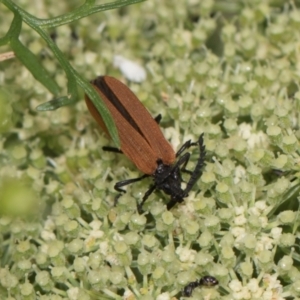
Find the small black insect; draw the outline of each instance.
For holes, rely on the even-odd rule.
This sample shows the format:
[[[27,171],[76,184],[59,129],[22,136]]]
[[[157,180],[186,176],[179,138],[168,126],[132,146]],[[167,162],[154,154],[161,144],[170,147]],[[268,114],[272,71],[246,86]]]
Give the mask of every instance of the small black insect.
[[[185,297],[189,297],[191,296],[194,289],[200,286],[210,287],[218,284],[218,280],[215,277],[211,276],[205,276],[200,279],[190,283],[183,288],[182,295]]]

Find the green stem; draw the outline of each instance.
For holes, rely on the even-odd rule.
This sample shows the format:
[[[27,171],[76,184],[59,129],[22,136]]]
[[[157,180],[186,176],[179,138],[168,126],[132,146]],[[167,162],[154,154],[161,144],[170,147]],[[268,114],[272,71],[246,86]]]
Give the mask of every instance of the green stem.
[[[40,19],[33,16],[27,12],[23,10],[18,6],[10,0],[0,0],[0,2],[2,1],[9,9],[18,11],[22,17],[24,21],[30,26],[34,23],[36,25],[45,28],[52,28],[64,25],[75,21],[90,15],[101,11],[119,8],[133,4],[143,2],[147,0],[121,0],[100,5],[94,5],[95,0],[88,0],[83,4],[72,12],[56,17],[49,19]]]

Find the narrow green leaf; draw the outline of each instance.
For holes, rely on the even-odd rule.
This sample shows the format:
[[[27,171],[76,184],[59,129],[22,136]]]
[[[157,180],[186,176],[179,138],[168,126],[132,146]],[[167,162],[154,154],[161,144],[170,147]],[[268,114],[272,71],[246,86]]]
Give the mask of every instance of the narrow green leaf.
[[[10,39],[10,45],[16,56],[22,63],[31,73],[37,81],[38,81],[46,87],[52,94],[57,95],[59,92],[59,87],[55,81],[51,78],[48,72],[42,65],[34,54],[19,41],[18,38],[15,37]]]
[[[10,27],[8,31],[4,37],[0,39],[0,46],[4,45],[9,44],[10,41],[12,37],[18,37],[21,31],[22,25],[22,19],[20,15],[16,12],[14,12],[14,17],[11,23]],[[1,0],[0,1],[1,3]]]
[[[42,111],[55,110],[63,106],[69,105],[76,102],[77,98],[67,96],[63,96],[58,98],[57,98],[44,103],[36,107],[37,112],[38,111]]]
[[[82,5],[71,12],[60,16],[45,20],[39,19],[34,18],[35,24],[44,28],[52,28],[56,27],[73,22],[95,13],[108,10],[115,9],[142,2],[147,0],[119,0],[114,2],[110,2],[98,5],[94,5],[94,1],[87,1]],[[22,10],[20,13],[25,14]],[[33,18],[29,16],[30,20]]]

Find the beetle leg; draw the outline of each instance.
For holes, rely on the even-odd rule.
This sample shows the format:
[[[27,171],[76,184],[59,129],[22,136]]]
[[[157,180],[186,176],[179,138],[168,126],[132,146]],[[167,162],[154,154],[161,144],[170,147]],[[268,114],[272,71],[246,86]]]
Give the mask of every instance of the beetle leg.
[[[101,148],[105,151],[117,153],[122,153],[120,154],[124,153],[119,149],[115,147],[105,146]]]
[[[116,206],[118,201],[118,200],[122,194],[127,192],[123,189],[121,187],[131,184],[135,182],[137,182],[149,176],[150,175],[145,174],[144,175],[137,178],[136,178],[125,180],[118,182],[114,185],[114,189],[119,192],[121,193],[117,195],[114,200],[114,206]]]
[[[174,207],[177,203],[181,203],[183,202],[183,198],[181,199],[171,199],[167,204],[167,210],[169,210]]]
[[[137,182],[147,177],[149,177],[149,175],[147,174],[145,174],[137,178],[135,178],[129,179],[117,182],[114,186],[114,189],[119,192],[123,193],[127,192],[125,190],[121,188],[121,187],[131,184],[135,182]]]
[[[153,119],[155,120],[157,124],[159,124],[162,118],[161,114],[159,114]]]
[[[151,185],[147,191],[144,195],[142,200],[140,204],[138,204],[137,209],[140,215],[143,211],[142,210],[142,206],[143,206],[145,202],[155,189],[156,187],[155,185]]]
[[[193,172],[189,170],[186,169],[186,166],[190,158],[190,153],[185,153],[185,155],[181,157],[186,157],[185,160],[182,165],[181,170],[182,172],[187,173],[191,175],[192,175]]]
[[[188,153],[186,153],[180,157],[176,163],[172,168],[170,172],[171,174],[176,168],[180,168],[183,172],[190,174],[194,173],[190,171],[185,168],[190,158],[190,153],[186,152]],[[179,166],[183,165],[182,166],[182,167]]]
[[[179,170],[179,168],[183,170],[183,171],[187,171],[189,174],[189,171],[185,169],[185,167],[187,164],[190,158],[190,153],[186,153],[180,157],[176,163],[172,168],[168,175],[169,177],[172,172],[178,172],[179,175],[181,174],[177,171]],[[171,198],[169,202],[167,204],[167,210],[170,210],[175,204],[183,202],[183,197],[185,193],[184,192],[181,196],[178,197],[178,195],[174,195],[174,197],[171,196]],[[181,166],[183,167],[180,168],[180,165]]]
[[[196,146],[198,144],[194,142],[191,142],[191,140],[189,140],[185,142],[180,148],[177,152],[176,155],[176,157],[179,157],[184,151],[192,146]]]

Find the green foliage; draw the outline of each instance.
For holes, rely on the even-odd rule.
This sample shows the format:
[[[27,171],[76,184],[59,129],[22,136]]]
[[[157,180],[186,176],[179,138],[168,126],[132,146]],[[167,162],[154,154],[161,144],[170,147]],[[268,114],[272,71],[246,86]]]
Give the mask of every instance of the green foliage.
[[[73,68],[47,32],[46,28],[52,28],[68,24],[88,16],[92,14],[107,10],[119,8],[132,4],[144,1],[145,0],[125,0],[117,1],[100,5],[95,5],[95,0],[88,0],[82,5],[72,12],[58,17],[46,19],[39,19],[25,11],[11,0],[1,0],[0,2],[13,12],[14,16],[10,29],[5,36],[0,39],[0,46],[9,44],[15,55],[38,81],[46,87],[56,98],[40,106],[36,109],[40,111],[47,110],[54,110],[60,107],[71,104],[78,101],[78,97],[77,86],[79,85],[90,98],[100,113],[105,123],[116,146],[119,147],[119,139],[114,122],[108,110],[97,93],[91,87],[89,83]],[[40,36],[47,44],[59,62],[66,74],[68,82],[68,96],[57,97],[60,92],[59,87],[48,72],[43,66],[38,59],[27,47],[23,45],[19,39],[21,32],[23,21],[40,35]]]

